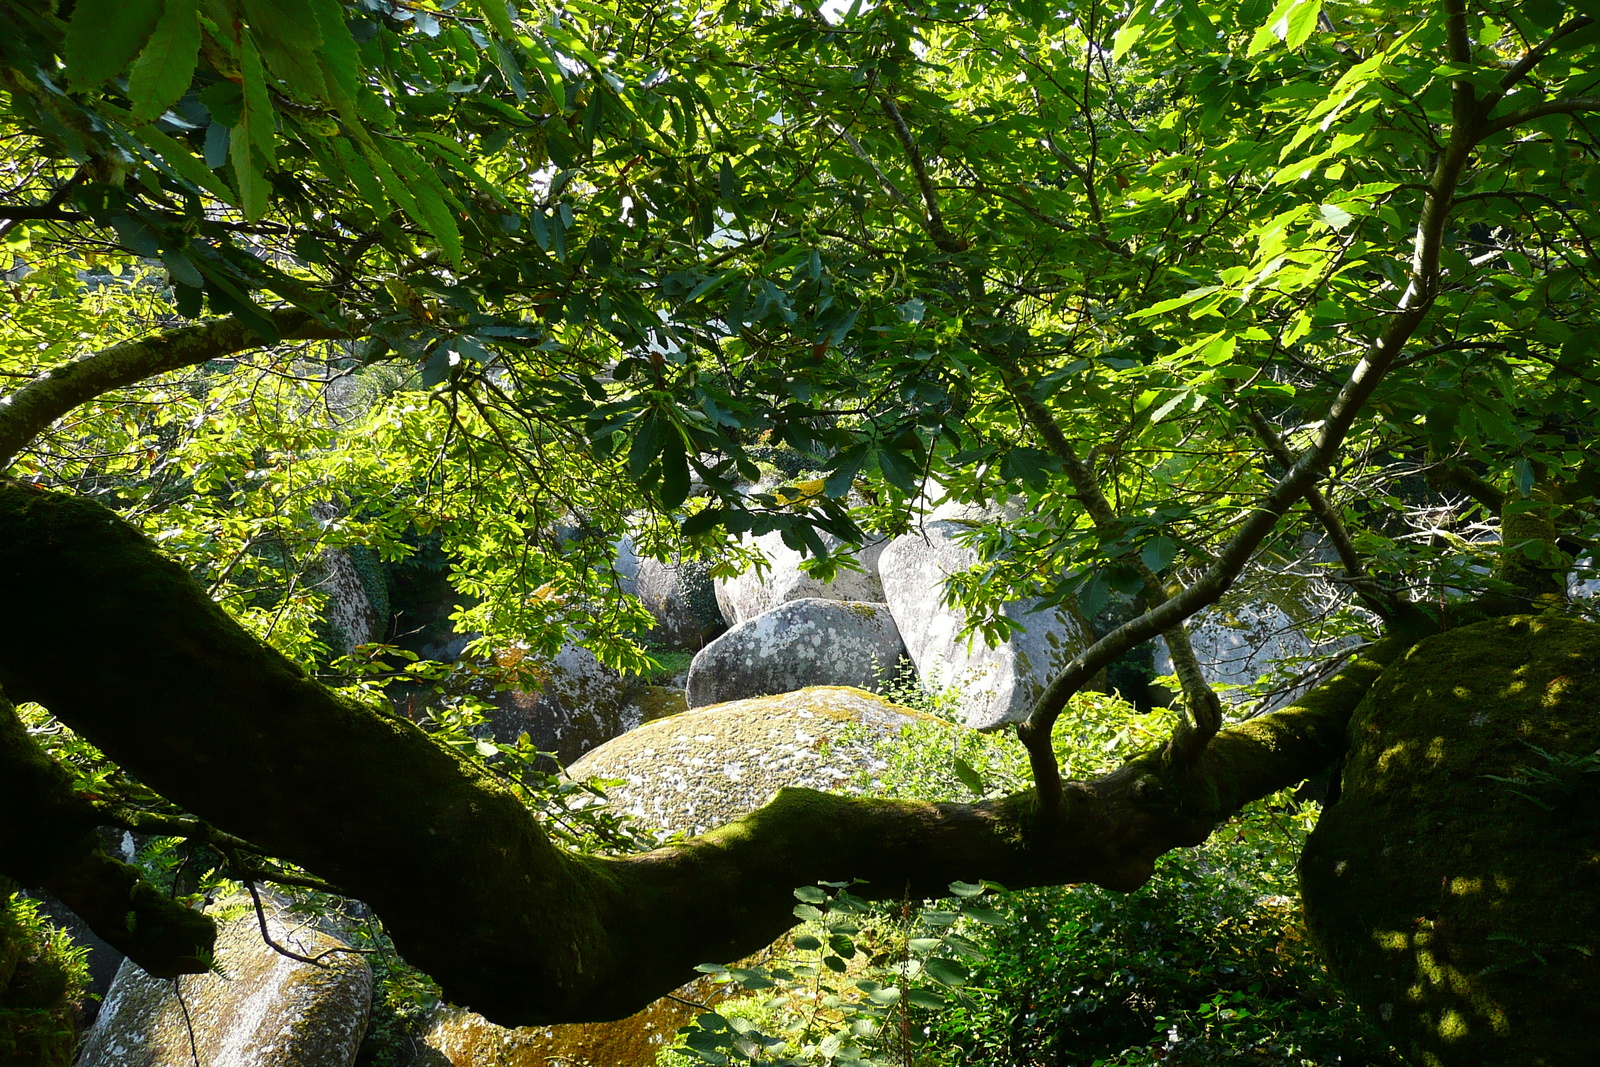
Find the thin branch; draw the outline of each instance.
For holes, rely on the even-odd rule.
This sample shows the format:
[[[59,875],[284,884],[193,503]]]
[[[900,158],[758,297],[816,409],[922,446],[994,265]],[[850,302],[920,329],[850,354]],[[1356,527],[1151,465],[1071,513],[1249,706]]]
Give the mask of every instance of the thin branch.
[[[1319,488],[1314,484],[1305,491],[1304,498],[1334,547],[1344,568],[1346,582],[1369,607],[1383,618],[1390,619],[1403,609],[1404,596],[1377,584],[1366,574],[1363,562],[1343,521]],[[1293,465],[1294,457],[1272,423],[1247,403],[1242,409],[1260,441],[1274,459],[1286,468]]]
[[[1079,497],[1096,528],[1105,532],[1115,527],[1119,515],[1104,494],[1092,469],[1078,454],[1047,407],[1033,396],[1013,365],[1007,372],[1007,385],[1027,420],[1062,463]],[[1221,702],[1204,677],[1186,630],[1180,623],[1163,632],[1191,719],[1173,735],[1174,751],[1191,758],[1199,753],[1222,724]],[[1048,810],[1061,787],[1048,734],[1023,735],[1024,745],[1028,748],[1043,806]],[[1137,557],[1132,564],[1140,578],[1146,602],[1153,607],[1166,603],[1167,594],[1157,573]]]
[[[1557,114],[1575,114],[1585,112],[1600,111],[1600,96],[1557,98],[1529,105],[1496,119],[1486,127],[1486,133],[1497,133],[1536,119]]]
[[[1499,93],[1494,102],[1499,100],[1532,71],[1533,67],[1549,54],[1560,40],[1592,24],[1594,20],[1590,15],[1579,15],[1556,28],[1548,38],[1531,48],[1508,70],[1499,83]]]
[[[878,96],[879,104],[892,126],[906,156],[921,193],[926,216],[926,228],[936,247],[947,254],[963,251],[963,245],[949,231],[943,218],[937,195],[919,147],[902,114],[891,97],[886,94]]]
[[[837,131],[855,155],[870,168],[885,192],[900,206],[910,209],[914,206],[911,200],[879,166],[854,135],[842,126],[836,126]]]

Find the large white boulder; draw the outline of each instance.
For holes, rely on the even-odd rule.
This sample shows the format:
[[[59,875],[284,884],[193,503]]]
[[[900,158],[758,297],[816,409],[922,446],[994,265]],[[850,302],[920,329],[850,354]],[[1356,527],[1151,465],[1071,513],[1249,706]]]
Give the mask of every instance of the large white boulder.
[[[343,950],[350,946],[266,902],[267,925],[274,941],[301,956],[320,959],[316,966],[288,958],[263,942],[256,915],[247,898],[233,898],[219,907],[220,913],[239,912],[218,925],[217,972],[157,980],[129,961],[123,962],[79,1057],[79,1067],[190,1067],[197,1062],[210,1067],[345,1067],[352,1063],[367,1029],[373,987],[371,971],[361,955]]]
[[[745,540],[769,562],[765,569],[754,567],[735,577],[715,579],[714,586],[717,603],[726,622],[732,627],[787,602],[808,598],[818,598],[842,601],[882,602],[883,594],[877,571],[877,561],[886,542],[877,541],[858,547],[855,552],[861,571],[841,569],[831,581],[823,582],[800,569],[805,556],[784,544],[780,533],[773,532]],[[845,542],[825,532],[819,535],[830,551],[843,547]]]
[[[979,562],[977,552],[957,540],[967,525],[951,519],[926,523],[921,531],[899,536],[883,550],[878,565],[885,596],[922,686],[932,693],[954,686],[962,691],[966,726],[982,730],[1024,720],[1044,687],[1077,653],[1092,643],[1091,631],[1075,611],[1066,607],[1043,608],[1037,599],[1023,599],[1004,604],[1002,614],[1023,628],[1001,643],[992,645],[980,635],[962,636],[966,615],[942,604],[945,580]]]
[[[1251,568],[1217,604],[1188,619],[1187,628],[1196,658],[1208,682],[1222,688],[1219,694],[1225,701],[1238,704],[1258,699],[1253,690],[1264,677],[1275,683],[1266,693],[1262,711],[1286,707],[1318,682],[1340,651],[1359,642],[1356,637],[1324,634],[1328,618],[1347,601],[1345,593],[1318,579]],[[1158,675],[1173,674],[1172,660],[1164,641],[1157,638],[1153,668]]]
[[[893,617],[885,604],[807,598],[785,603],[738,625],[702,649],[693,659],[687,681],[688,706],[694,707],[793,691],[813,685],[847,685],[876,692],[893,682],[905,650]]]

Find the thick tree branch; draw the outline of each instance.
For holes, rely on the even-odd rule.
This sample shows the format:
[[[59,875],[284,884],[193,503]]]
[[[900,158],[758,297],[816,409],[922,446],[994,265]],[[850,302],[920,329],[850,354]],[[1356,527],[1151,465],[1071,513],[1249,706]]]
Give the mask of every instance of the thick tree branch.
[[[300,309],[286,308],[265,313],[277,329],[278,338],[265,338],[235,317],[175,329],[98,351],[78,360],[55,367],[0,399],[0,470],[6,469],[31,440],[74,408],[108,392],[160,374],[195,365],[279,340],[330,339],[348,335],[349,329],[341,324],[332,325]]]
[[[99,847],[94,832],[96,821],[92,807],[72,791],[70,774],[33,743],[5,692],[0,692],[0,845],[0,869],[28,886],[46,889],[78,914],[107,942],[159,977],[202,970],[209,964],[215,933],[211,920],[158,893],[134,867],[108,857]]]
[[[12,694],[39,701],[152,787],[205,821],[340,885],[375,909],[406,958],[438,979],[450,997],[508,1025],[623,1017],[683,982],[701,962],[731,959],[760,947],[793,924],[793,887],[821,880],[867,879],[868,896],[940,894],[949,881],[992,879],[1018,887],[1086,880],[1125,890],[1142,884],[1163,851],[1197,843],[1238,806],[1316,773],[1342,749],[1345,721],[1367,686],[1409,639],[1395,636],[1379,643],[1295,707],[1219,733],[1194,763],[1152,752],[1098,781],[1067,783],[1053,816],[1042,820],[1033,792],[975,805],[852,799],[790,788],[753,815],[695,839],[630,858],[585,858],[556,849],[513,795],[489,775],[403,719],[338,699],[231,622],[194,582],[131,528],[91,501],[0,482],[0,575],[13,609],[0,616],[0,682]],[[148,964],[171,972],[199,965],[182,949]]]

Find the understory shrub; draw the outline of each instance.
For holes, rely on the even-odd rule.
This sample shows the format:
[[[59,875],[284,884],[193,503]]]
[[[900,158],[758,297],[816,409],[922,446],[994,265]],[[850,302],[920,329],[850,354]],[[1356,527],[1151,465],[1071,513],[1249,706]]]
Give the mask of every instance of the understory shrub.
[[[77,1042],[75,1024],[80,1003],[89,979],[86,950],[74,945],[67,933],[53,926],[41,912],[37,901],[16,894],[14,885],[0,878],[0,1064],[25,1064],[40,1067],[66,1067],[72,1062]]]
[[[826,945],[840,919],[873,933],[871,951],[810,968],[711,969],[744,986],[766,1014],[758,1016],[733,1001],[681,1032],[676,1049],[662,1063],[801,1065],[841,1063],[911,1067],[1141,1067],[1152,1065],[1258,1064],[1267,1067],[1385,1067],[1403,1062],[1335,989],[1309,944],[1300,914],[1294,865],[1319,809],[1284,792],[1249,806],[1200,846],[1164,856],[1149,884],[1128,895],[1084,885],[1013,892],[956,883],[952,900],[857,907],[847,892],[805,912],[815,888],[797,892],[804,926],[795,943]],[[887,794],[958,802],[1005,794],[1028,785],[1027,757],[1015,740],[926,719],[905,726],[872,776]],[[1058,727],[1058,756],[1072,777],[1093,777],[1169,736],[1174,718],[1166,708],[1142,714],[1118,697],[1085,693]],[[821,992],[810,1015],[795,1010],[809,988]],[[924,707],[948,713],[951,700],[935,696]]]

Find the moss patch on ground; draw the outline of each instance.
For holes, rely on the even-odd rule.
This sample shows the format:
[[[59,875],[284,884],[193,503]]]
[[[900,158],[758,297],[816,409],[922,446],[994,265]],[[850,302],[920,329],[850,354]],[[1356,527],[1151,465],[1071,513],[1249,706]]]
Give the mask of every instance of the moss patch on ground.
[[[1474,624],[1422,641],[1380,678],[1352,718],[1341,795],[1326,811],[1307,846],[1301,873],[1307,919],[1330,969],[1416,1064],[1431,1067],[1576,1067],[1594,1062],[1594,999],[1600,988],[1600,700],[1600,626],[1579,620],[1521,616]]]

